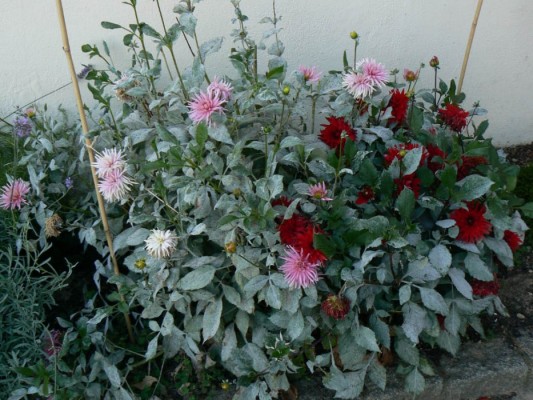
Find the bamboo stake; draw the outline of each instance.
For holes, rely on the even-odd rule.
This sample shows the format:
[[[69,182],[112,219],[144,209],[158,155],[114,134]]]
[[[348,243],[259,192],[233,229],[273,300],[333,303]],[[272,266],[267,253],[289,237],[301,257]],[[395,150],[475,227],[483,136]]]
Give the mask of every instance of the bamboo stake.
[[[467,45],[462,66],[461,72],[458,85],[458,93],[461,93],[464,78],[471,49],[472,44],[476,29],[479,17],[483,3],[483,0],[478,0],[477,6],[474,18],[473,20]]]
[[[110,230],[104,203],[103,199],[98,189],[98,180],[94,165],[95,159],[91,141],[88,135],[89,130],[78,82],[70,49],[68,36],[63,8],[61,0],[56,0],[56,3],[64,51],[66,56],[75,95],[78,112],[81,120],[82,130],[85,137],[85,146],[89,156],[91,173],[95,189],[99,211],[113,266],[114,274],[118,276],[120,273],[116,257],[113,246],[113,238]],[[129,314],[124,313],[125,320],[130,340],[134,342],[133,331]],[[121,301],[124,301],[124,296],[120,294]]]

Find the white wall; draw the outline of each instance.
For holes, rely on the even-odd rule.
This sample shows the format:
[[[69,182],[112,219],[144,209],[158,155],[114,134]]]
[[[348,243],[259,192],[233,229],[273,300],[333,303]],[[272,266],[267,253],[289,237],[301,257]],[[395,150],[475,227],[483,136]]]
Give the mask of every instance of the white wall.
[[[427,63],[434,54],[441,59],[441,77],[446,80],[458,77],[477,0],[343,0],[327,1],[305,0],[277,0],[278,15],[283,16],[281,38],[286,46],[286,56],[292,69],[302,64],[317,65],[321,70],[340,69],[342,52],[345,48],[351,50],[352,42],[348,36],[349,31],[355,30],[362,36],[357,58],[371,56],[382,62],[390,69],[417,68],[421,62]],[[463,89],[467,95],[466,106],[478,100],[489,110],[489,133],[498,145],[533,142],[533,104],[530,93],[533,86],[533,0],[489,0],[484,3],[475,38]],[[0,0],[0,117],[8,114],[14,109],[68,82],[69,76],[61,42],[54,0]],[[101,29],[99,21],[106,20],[124,24],[133,22],[132,10],[119,0],[63,0],[75,65],[92,63],[80,49],[83,43],[100,44],[103,39],[109,44],[117,66],[127,66],[127,55],[121,43],[122,33]],[[198,29],[201,42],[217,36],[226,36],[224,48],[207,61],[208,73],[231,74],[232,70],[226,57],[232,44],[228,34],[232,28],[233,7],[228,0],[205,0],[197,5]],[[258,24],[259,19],[271,14],[272,0],[242,0],[241,7],[250,20],[250,30],[257,39],[265,26]],[[139,0],[141,19],[159,29],[159,20],[153,0]],[[69,87],[43,100],[51,106],[62,104],[74,110],[73,90]],[[174,17],[172,8],[176,1],[161,0],[167,23],[172,24]],[[182,66],[186,66],[191,61],[181,38],[176,46]],[[432,85],[432,71],[426,67],[420,87]],[[90,103],[90,95],[85,94],[85,100]]]

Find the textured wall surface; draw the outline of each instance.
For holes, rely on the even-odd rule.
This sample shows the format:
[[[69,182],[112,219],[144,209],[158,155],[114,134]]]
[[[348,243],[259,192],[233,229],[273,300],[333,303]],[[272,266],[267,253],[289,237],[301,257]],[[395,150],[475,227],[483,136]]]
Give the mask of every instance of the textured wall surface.
[[[296,68],[301,64],[318,66],[321,70],[340,69],[343,50],[353,47],[347,33],[355,29],[362,37],[357,58],[369,56],[377,59],[391,69],[416,68],[422,62],[427,63],[434,54],[441,59],[441,78],[448,80],[459,76],[464,51],[477,1],[473,0],[444,0],[438,1],[416,0],[337,0],[328,2],[312,0],[277,0],[277,14],[282,16],[280,37],[286,46],[286,56],[290,68]],[[490,125],[488,133],[499,144],[513,144],[533,141],[533,105],[529,93],[533,87],[533,0],[496,1],[484,2],[476,34],[463,89],[467,93],[466,107],[478,100],[489,112]],[[54,0],[0,0],[0,116],[4,116],[20,106],[70,81],[61,43]],[[100,22],[106,20],[124,24],[133,22],[132,9],[118,0],[63,0],[75,65],[99,62],[88,58],[80,49],[83,43],[100,44],[105,39],[108,43],[118,69],[128,66],[128,54],[122,44],[122,32],[101,29]],[[227,59],[232,42],[228,35],[234,27],[231,23],[233,8],[228,0],[204,0],[197,5],[198,29],[200,42],[219,36],[226,36],[223,49],[207,61],[207,72],[232,75],[233,71]],[[252,36],[258,39],[267,27],[258,23],[261,18],[272,13],[271,0],[242,0],[241,7],[250,20],[249,27]],[[150,0],[138,0],[141,19],[159,29],[160,25],[154,2]],[[61,104],[74,111],[74,99],[71,88],[66,88],[46,98],[45,102],[52,106]],[[176,46],[180,64],[186,67],[191,59],[181,38]],[[175,1],[161,0],[167,22],[172,25],[175,15],[171,12]],[[432,85],[432,71],[427,67],[423,72],[420,87]],[[85,92],[85,102],[91,102],[90,96]]]

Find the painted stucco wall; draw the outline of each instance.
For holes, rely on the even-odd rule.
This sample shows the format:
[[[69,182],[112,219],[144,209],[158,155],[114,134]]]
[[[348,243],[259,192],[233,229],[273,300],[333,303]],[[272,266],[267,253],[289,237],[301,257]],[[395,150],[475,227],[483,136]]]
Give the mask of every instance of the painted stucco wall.
[[[318,1],[313,0],[277,0],[277,11],[282,17],[280,38],[286,46],[285,56],[291,69],[301,64],[318,66],[321,70],[340,69],[343,50],[353,47],[348,33],[354,29],[362,36],[357,58],[371,56],[391,69],[416,68],[436,54],[441,60],[441,76],[445,81],[459,76],[464,51],[477,1],[473,0],[353,0]],[[466,106],[478,101],[489,110],[490,127],[488,133],[497,144],[515,144],[533,141],[533,104],[530,93],[533,88],[533,0],[486,0],[482,9],[463,89],[467,95]],[[5,116],[20,106],[70,81],[59,32],[54,0],[0,0],[0,116]],[[79,50],[83,43],[100,44],[103,39],[108,42],[116,65],[120,68],[128,65],[128,55],[121,43],[123,35],[118,31],[104,30],[99,26],[102,19],[123,24],[133,22],[132,9],[118,0],[63,0],[75,65],[91,63],[98,65],[96,60],[91,60]],[[227,58],[231,44],[233,8],[228,0],[204,0],[197,5],[198,29],[201,42],[221,35],[226,37],[223,49],[207,61],[207,71],[211,74],[233,74]],[[272,0],[242,0],[241,7],[250,20],[249,29],[257,40],[267,27],[257,22],[272,13]],[[43,100],[52,107],[61,104],[74,111],[74,99],[71,87],[67,87]],[[154,1],[138,0],[141,19],[155,27],[160,27]],[[191,59],[181,38],[176,45],[180,65],[187,66]],[[167,22],[172,25],[175,15],[171,10],[176,1],[161,0]],[[432,85],[432,71],[425,67],[419,87]],[[90,102],[92,97],[85,92],[85,101]]]

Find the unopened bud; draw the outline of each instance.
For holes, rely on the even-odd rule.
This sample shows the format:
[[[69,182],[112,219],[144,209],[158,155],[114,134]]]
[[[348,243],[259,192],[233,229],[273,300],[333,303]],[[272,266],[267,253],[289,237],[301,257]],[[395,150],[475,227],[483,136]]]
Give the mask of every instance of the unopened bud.
[[[242,193],[242,191],[238,188],[237,188],[233,190],[233,195],[236,197],[240,197]]]
[[[354,40],[355,40],[359,37],[357,32],[355,31],[351,31],[350,34],[350,38]]]
[[[282,91],[284,95],[288,95],[290,92],[290,87],[288,86],[284,86],[282,90]]]
[[[408,69],[404,69],[404,73],[403,75],[404,79],[408,82],[414,82],[418,77],[418,72],[413,71]]]
[[[438,67],[440,63],[438,58],[437,56],[433,56],[430,61],[429,64],[432,68],[436,68]]]
[[[134,264],[135,268],[140,269],[138,270],[143,270],[146,266],[146,259],[144,258],[140,258],[136,260]]]
[[[225,251],[230,254],[232,254],[236,252],[237,246],[235,242],[230,242],[226,243],[224,247],[225,247]]]

